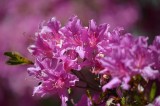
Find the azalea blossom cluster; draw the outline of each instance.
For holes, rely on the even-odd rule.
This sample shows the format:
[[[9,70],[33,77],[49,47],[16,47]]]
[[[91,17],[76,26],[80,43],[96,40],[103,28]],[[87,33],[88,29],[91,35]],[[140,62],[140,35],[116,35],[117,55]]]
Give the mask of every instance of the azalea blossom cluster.
[[[116,28],[111,32],[108,24],[97,25],[94,20],[90,20],[88,26],[83,26],[80,20],[77,16],[73,16],[73,17],[69,19],[68,23],[61,27],[61,23],[55,18],[50,19],[48,22],[44,22],[40,27],[38,32],[35,35],[35,43],[28,48],[30,53],[35,57],[35,62],[33,67],[28,68],[28,73],[38,79],[40,83],[34,90],[34,94],[39,94],[42,96],[46,94],[58,94],[62,101],[62,106],[66,106],[69,99],[69,94],[68,89],[76,87],[83,88],[87,91],[81,98],[78,102],[73,105],[79,106],[82,104],[87,103],[84,105],[91,106],[97,105],[101,106],[105,106],[110,100],[111,102],[111,97],[124,97],[123,91],[127,91],[132,90],[136,86],[133,83],[139,75],[146,83],[152,80],[159,80],[160,71],[160,36],[155,37],[155,39],[152,44],[148,45],[148,37],[140,36],[133,36],[132,34],[124,32],[123,28]],[[144,86],[139,84],[137,86],[142,93],[144,90]],[[117,100],[115,105],[119,105],[122,103]],[[160,103],[156,102],[157,106],[160,106]],[[89,74],[84,74],[85,71]]]

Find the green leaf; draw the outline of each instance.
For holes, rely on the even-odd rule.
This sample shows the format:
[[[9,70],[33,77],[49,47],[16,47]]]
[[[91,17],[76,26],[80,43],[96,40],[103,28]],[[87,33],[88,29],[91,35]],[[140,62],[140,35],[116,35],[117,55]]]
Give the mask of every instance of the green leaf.
[[[149,100],[151,103],[154,99],[156,94],[157,88],[155,81],[152,85],[149,97]]]
[[[5,52],[4,55],[9,57],[9,59],[6,63],[10,65],[14,65],[25,64],[33,64],[33,62],[19,54],[20,53],[14,52]]]
[[[125,97],[123,97],[122,96],[121,101],[122,106],[124,106],[126,102]]]

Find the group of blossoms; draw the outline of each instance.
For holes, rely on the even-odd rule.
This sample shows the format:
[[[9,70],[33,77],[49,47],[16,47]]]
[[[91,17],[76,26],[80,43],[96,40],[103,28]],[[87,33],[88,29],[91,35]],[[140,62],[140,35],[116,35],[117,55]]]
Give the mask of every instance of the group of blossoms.
[[[28,48],[30,53],[35,57],[35,62],[33,67],[28,68],[28,73],[33,76],[37,78],[41,83],[34,89],[34,94],[39,94],[42,96],[46,94],[58,94],[62,101],[62,106],[66,106],[69,99],[69,94],[68,90],[73,88],[78,87],[86,89],[88,93],[83,95],[81,99],[73,105],[79,106],[82,102],[89,106],[95,105],[96,103],[102,106],[106,104],[107,100],[115,95],[111,91],[115,89],[118,90],[119,94],[116,94],[123,96],[122,91],[130,90],[133,86],[131,82],[132,82],[135,76],[139,76],[144,79],[145,82],[149,82],[151,80],[159,80],[160,74],[160,36],[155,37],[153,43],[149,45],[148,42],[148,37],[140,36],[133,36],[132,34],[124,32],[123,28],[116,28],[111,32],[108,24],[97,25],[94,20],[89,20],[89,26],[82,26],[80,19],[77,18],[77,16],[73,16],[73,17],[69,19],[68,23],[62,27],[60,22],[54,18],[44,23],[40,26],[39,30],[35,35],[35,43]],[[98,97],[97,94],[104,94],[106,97]],[[143,91],[143,85],[137,85]],[[116,103],[116,105],[120,105],[122,103]],[[106,95],[107,92],[111,92]],[[159,104],[156,102],[152,102],[154,103]]]

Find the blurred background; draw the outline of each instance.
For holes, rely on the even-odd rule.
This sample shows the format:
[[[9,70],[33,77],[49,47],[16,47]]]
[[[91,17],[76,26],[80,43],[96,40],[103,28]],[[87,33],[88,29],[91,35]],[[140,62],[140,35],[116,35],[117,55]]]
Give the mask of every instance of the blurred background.
[[[76,15],[82,20],[83,25],[88,25],[88,21],[91,19],[95,19],[98,24],[105,23],[109,23],[112,29],[118,26],[124,27],[127,32],[130,32],[136,35],[141,35],[148,36],[152,41],[156,35],[160,34],[160,0],[0,0],[0,61],[0,106],[60,106],[60,101],[56,95],[53,97],[47,97],[43,98],[32,96],[32,93],[34,86],[37,86],[39,82],[32,78],[28,76],[26,69],[29,66],[9,66],[4,63],[7,59],[3,54],[7,51],[16,51],[21,53],[22,55],[31,59],[33,58],[26,49],[33,42],[33,38],[34,34],[38,29],[40,23],[51,18],[51,17],[55,17],[62,22],[62,26],[66,23],[71,16]]]

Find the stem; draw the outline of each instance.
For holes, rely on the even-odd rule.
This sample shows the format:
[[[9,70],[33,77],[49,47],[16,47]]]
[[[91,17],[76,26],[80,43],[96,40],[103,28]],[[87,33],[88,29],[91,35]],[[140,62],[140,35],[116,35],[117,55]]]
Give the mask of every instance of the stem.
[[[81,88],[85,88],[93,90],[99,92],[101,92],[101,90],[98,86],[97,88],[98,84],[97,85],[96,87],[93,83],[89,82],[81,71],[78,71],[78,72],[74,70],[72,70],[72,73],[78,77],[80,81],[84,82],[84,84],[85,82],[87,86],[84,87],[80,86],[77,87]],[[94,79],[94,81],[95,81],[95,80]]]
[[[92,98],[92,96],[88,88],[86,91],[86,94],[92,103],[92,106],[95,106],[95,104]]]

